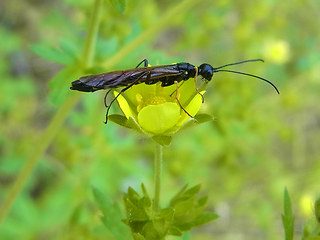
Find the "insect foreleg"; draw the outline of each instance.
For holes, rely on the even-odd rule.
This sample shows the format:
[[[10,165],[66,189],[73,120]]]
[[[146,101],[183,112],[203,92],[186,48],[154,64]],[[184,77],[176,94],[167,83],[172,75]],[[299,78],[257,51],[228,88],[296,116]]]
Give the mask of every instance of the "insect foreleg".
[[[148,60],[146,59],[142,60],[136,67],[137,69],[144,61],[144,67],[148,67]]]
[[[198,69],[199,68],[195,67],[195,75],[194,79],[195,85],[195,89],[198,95],[199,94],[202,98],[202,103],[204,103],[204,98],[203,94],[200,93],[197,86],[197,79],[198,73]]]
[[[175,81],[176,87],[176,93],[175,97],[180,107],[189,117],[194,118],[194,117],[189,114],[184,108],[181,104],[178,98],[178,91],[179,85],[177,81]]]

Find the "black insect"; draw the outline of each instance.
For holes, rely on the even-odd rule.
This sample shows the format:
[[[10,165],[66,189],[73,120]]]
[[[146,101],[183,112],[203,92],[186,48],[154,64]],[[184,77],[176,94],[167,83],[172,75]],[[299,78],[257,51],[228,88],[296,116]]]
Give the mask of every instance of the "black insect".
[[[77,80],[72,82],[70,89],[85,92],[92,92],[103,89],[109,89],[105,97],[105,104],[107,108],[106,119],[106,124],[108,119],[108,113],[111,106],[118,97],[121,94],[134,85],[144,83],[149,85],[161,82],[161,86],[164,87],[176,84],[176,99],[181,108],[191,117],[193,117],[183,108],[178,99],[179,82],[185,81],[191,78],[194,78],[196,83],[197,76],[201,76],[206,81],[210,81],[214,73],[219,72],[229,72],[253,77],[264,81],[270,84],[276,91],[279,94],[277,87],[273,83],[268,80],[258,76],[246,73],[224,69],[225,67],[244,63],[248,62],[263,61],[262,59],[254,59],[228,64],[215,68],[214,68],[209,64],[204,63],[197,67],[189,63],[180,63],[167,65],[148,67],[148,60],[145,59],[139,63],[136,68],[127,70],[110,72],[101,74],[85,76]],[[106,104],[106,98],[111,89],[123,87],[116,97],[111,101],[109,105]],[[144,67],[138,68],[143,63],[144,63]]]

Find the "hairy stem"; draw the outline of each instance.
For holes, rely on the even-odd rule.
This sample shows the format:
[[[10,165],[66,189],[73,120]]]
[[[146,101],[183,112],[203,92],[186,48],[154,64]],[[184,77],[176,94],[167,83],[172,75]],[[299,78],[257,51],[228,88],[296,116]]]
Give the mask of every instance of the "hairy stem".
[[[161,174],[162,170],[163,152],[163,148],[160,144],[156,143],[155,150],[154,166],[155,182],[155,189],[153,207],[154,211],[157,212],[159,211],[160,194],[161,190]]]

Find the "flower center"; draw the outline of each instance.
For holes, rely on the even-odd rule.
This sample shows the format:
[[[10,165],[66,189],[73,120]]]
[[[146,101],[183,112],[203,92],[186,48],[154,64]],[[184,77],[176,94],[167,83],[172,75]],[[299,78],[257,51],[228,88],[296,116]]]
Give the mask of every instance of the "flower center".
[[[168,102],[172,102],[172,100],[169,96],[159,95],[151,94],[147,97],[143,98],[143,97],[140,93],[136,94],[136,98],[138,103],[137,110],[139,112],[145,107],[149,105],[157,105],[162,104]]]

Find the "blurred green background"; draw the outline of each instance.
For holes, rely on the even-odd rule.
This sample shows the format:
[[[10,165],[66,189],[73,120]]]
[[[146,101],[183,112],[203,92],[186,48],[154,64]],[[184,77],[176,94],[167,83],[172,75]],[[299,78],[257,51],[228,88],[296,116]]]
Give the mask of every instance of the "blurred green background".
[[[184,61],[198,65],[204,62],[217,66],[252,58],[263,58],[265,63],[250,63],[229,68],[262,76],[276,84],[280,91],[280,96],[267,84],[252,78],[226,73],[217,73],[209,85],[202,111],[214,115],[217,120],[178,134],[169,147],[164,148],[165,161],[163,178],[162,205],[185,184],[201,184],[203,193],[209,195],[209,209],[216,211],[221,218],[191,232],[191,239],[284,239],[281,218],[284,186],[291,192],[298,236],[304,221],[312,218],[312,203],[319,194],[320,180],[320,108],[319,101],[320,79],[320,3],[316,0],[303,0],[281,1],[271,0],[251,1],[247,0],[231,1],[224,0],[208,1],[148,1],[137,0],[128,2],[123,14],[108,1],[103,1],[101,20],[93,62],[86,65],[104,72],[135,67],[145,57],[153,65]],[[16,0],[0,1],[0,112],[0,204],[5,199],[24,164],[31,159],[39,161],[0,228],[0,239],[113,239],[99,220],[99,212],[92,197],[91,186],[96,186],[113,200],[121,203],[122,193],[130,186],[138,190],[142,181],[152,193],[153,187],[153,163],[154,145],[152,141],[112,123],[103,125],[105,110],[102,93],[89,94],[69,92],[70,83],[89,70],[83,68],[85,41],[94,4],[93,0],[20,1]],[[181,5],[177,14],[170,15],[170,11]],[[111,112],[121,112],[115,104]],[[114,58],[120,50],[123,54]]]

